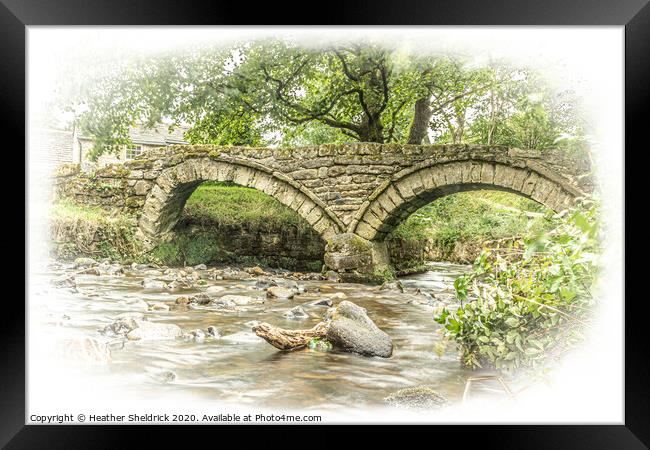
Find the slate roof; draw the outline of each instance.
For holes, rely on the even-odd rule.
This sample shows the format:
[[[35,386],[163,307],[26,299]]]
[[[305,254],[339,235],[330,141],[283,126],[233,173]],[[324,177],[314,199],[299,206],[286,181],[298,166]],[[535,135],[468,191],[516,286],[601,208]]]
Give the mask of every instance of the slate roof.
[[[142,126],[137,126],[130,128],[129,135],[134,144],[140,144],[164,146],[178,144],[185,144],[189,143],[183,138],[183,133],[189,129],[189,127],[177,127],[170,133],[168,124],[161,124],[151,128],[146,128]],[[85,139],[92,139],[91,137],[82,135],[78,138]]]

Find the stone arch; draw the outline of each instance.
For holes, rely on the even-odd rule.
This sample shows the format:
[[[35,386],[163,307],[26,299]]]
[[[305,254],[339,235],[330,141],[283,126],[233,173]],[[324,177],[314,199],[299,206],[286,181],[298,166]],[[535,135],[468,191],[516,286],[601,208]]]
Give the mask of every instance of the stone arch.
[[[404,170],[377,188],[370,197],[366,207],[359,211],[348,230],[366,239],[373,241],[382,241],[391,231],[416,210],[438,198],[458,192],[482,189],[500,190],[515,193],[534,200],[557,212],[570,207],[581,193],[565,179],[534,163],[529,164],[519,161],[511,163],[485,160],[465,160],[440,163],[436,163]]]
[[[233,182],[238,185],[257,189],[276,199],[296,212],[309,223],[324,240],[341,231],[342,227],[338,219],[329,212],[319,199],[295,181],[282,174],[251,162],[230,160],[226,161],[213,158],[187,159],[173,166],[163,169],[156,179],[145,201],[139,221],[139,231],[149,242],[155,242],[167,237],[180,218],[186,201],[195,189],[205,181]]]

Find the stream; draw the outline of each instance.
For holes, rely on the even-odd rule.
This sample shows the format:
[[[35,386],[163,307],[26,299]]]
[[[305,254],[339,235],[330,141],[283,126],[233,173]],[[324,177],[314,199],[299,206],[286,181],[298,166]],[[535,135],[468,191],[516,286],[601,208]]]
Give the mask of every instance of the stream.
[[[51,262],[30,280],[29,327],[30,351],[50,352],[63,342],[92,338],[94,344],[110,349],[110,358],[89,365],[83,358],[64,358],[66,371],[99,376],[94,383],[99,391],[107,379],[141,398],[164,398],[169,394],[188,395],[226,404],[332,411],[383,406],[387,395],[404,388],[426,385],[432,387],[452,403],[461,400],[466,378],[473,373],[461,367],[456,346],[449,344],[441,355],[434,351],[435,344],[441,340],[440,327],[432,318],[436,307],[455,304],[453,280],[471,267],[446,263],[432,263],[428,272],[401,278],[405,291],[396,288],[380,290],[378,286],[337,282],[318,279],[297,279],[298,286],[305,291],[288,300],[267,298],[259,280],[276,280],[279,285],[290,282],[274,273],[250,275],[238,270],[220,280],[215,269],[188,271],[196,279],[190,288],[176,291],[143,289],[143,278],[167,280],[179,275],[179,269],[125,268],[123,273],[94,275],[75,274],[76,290],[53,287],[51,280],[77,271],[69,264]],[[325,352],[309,349],[287,352],[278,351],[250,330],[257,320],[288,329],[309,328],[321,321],[328,307],[304,305],[323,298],[331,298],[334,306],[344,299],[366,308],[370,318],[392,338],[394,350],[391,358],[367,357],[336,351]],[[176,324],[184,330],[217,328],[220,338],[208,336],[204,339],[130,340],[100,333],[118,314],[140,312],[151,322]],[[206,291],[215,298],[230,294],[247,296],[265,301],[227,310],[206,306],[178,307],[174,301],[181,296],[189,296]],[[301,304],[310,317],[299,320],[284,318],[283,313]],[[474,387],[472,395],[482,392],[503,395],[493,383]],[[151,303],[169,306],[169,310],[150,310]],[[418,290],[430,293],[433,298],[420,294]]]

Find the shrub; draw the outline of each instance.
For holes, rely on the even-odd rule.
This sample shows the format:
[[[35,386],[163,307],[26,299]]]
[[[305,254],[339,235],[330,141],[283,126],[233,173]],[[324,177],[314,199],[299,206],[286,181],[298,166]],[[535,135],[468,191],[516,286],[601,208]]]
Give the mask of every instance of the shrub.
[[[582,330],[588,323],[594,301],[593,288],[597,274],[597,257],[599,250],[598,207],[590,201],[570,211],[562,217],[557,216],[553,219],[557,225],[553,231],[525,239],[526,246],[518,260],[510,263],[486,250],[477,258],[472,272],[455,280],[456,296],[462,303],[455,312],[444,307],[434,319],[443,326],[445,337],[459,344],[462,362],[470,367],[492,367],[509,372],[521,367],[532,368],[544,363],[551,354],[558,357],[582,339]]]

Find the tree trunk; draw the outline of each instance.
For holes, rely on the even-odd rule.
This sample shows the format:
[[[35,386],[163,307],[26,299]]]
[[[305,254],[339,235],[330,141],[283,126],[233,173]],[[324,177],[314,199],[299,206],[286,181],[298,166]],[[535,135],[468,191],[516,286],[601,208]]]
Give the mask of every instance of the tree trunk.
[[[294,350],[302,348],[308,345],[311,340],[315,338],[324,338],[327,331],[327,324],[324,322],[320,322],[312,328],[307,330],[290,330],[278,328],[267,323],[262,323],[252,328],[256,335],[265,339],[268,343],[281,350]]]
[[[429,124],[432,114],[429,96],[417,100],[414,107],[415,108],[413,121],[410,129],[408,143],[417,145],[422,144],[426,139],[428,143],[428,133]]]

